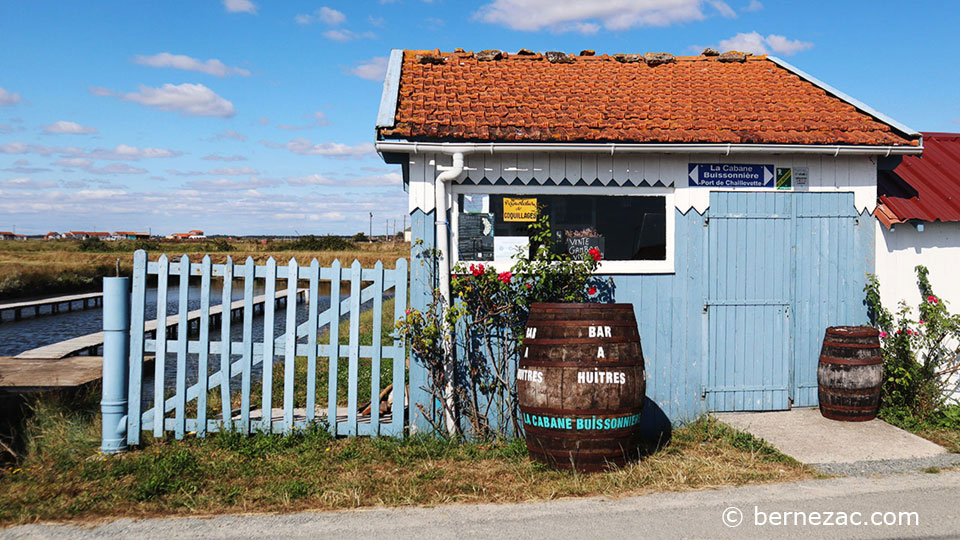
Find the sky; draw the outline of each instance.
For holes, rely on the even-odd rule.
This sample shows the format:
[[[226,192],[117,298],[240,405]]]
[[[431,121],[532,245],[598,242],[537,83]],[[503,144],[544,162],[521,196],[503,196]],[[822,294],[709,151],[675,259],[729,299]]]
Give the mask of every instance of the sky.
[[[84,2],[0,0],[0,230],[28,234],[70,230],[139,231],[166,234],[200,228],[208,234],[318,235],[369,232],[369,213],[373,213],[373,234],[401,228],[408,208],[398,165],[385,165],[374,150],[375,121],[390,49],[535,50],[696,54],[705,47],[773,54],[910,127],[922,131],[960,131],[960,71],[956,67],[960,6],[954,2],[711,0],[487,0],[476,2],[445,0],[356,0],[349,2],[234,0],[100,1]]]

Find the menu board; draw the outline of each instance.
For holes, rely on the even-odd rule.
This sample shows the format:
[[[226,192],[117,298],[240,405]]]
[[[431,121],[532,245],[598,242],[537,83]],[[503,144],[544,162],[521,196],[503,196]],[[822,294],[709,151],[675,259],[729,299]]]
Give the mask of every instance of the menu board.
[[[458,247],[460,260],[477,261],[483,261],[494,260],[494,241],[493,230],[494,216],[490,213],[460,213],[458,217]]]

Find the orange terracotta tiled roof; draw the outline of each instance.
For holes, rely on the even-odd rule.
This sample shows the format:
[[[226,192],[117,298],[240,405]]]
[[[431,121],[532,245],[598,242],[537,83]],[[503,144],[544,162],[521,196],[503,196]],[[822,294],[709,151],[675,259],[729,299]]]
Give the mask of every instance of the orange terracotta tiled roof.
[[[394,127],[379,128],[379,137],[420,141],[607,142],[652,143],[735,143],[881,145],[915,145],[919,142],[764,57],[729,53],[719,56],[669,57],[665,63],[647,62],[641,55],[585,56],[546,54],[477,54],[459,51],[450,54],[437,51],[404,51]]]

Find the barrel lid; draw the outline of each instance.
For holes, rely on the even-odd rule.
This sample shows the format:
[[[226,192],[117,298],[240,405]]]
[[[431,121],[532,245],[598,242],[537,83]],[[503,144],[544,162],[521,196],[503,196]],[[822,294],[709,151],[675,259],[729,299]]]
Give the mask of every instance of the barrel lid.
[[[866,326],[836,326],[832,327],[828,327],[826,331],[827,335],[842,337],[875,337],[879,336],[879,331],[874,328]]]

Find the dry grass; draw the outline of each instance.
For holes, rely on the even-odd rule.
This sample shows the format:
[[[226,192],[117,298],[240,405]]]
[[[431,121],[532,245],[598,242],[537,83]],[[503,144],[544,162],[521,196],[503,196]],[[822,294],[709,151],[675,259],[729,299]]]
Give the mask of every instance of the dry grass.
[[[143,243],[128,241],[102,244],[115,252],[81,251],[81,242],[72,240],[44,241],[39,239],[20,242],[0,242],[0,300],[34,296],[99,290],[101,277],[115,275],[116,261],[120,259],[121,275],[130,275],[132,268],[132,252]],[[409,257],[409,244],[401,242],[388,242],[358,245],[358,249],[343,251],[279,251],[280,242],[262,243],[242,240],[232,241],[150,242],[148,253],[153,260],[162,253],[179,256],[186,253],[192,261],[199,262],[205,254],[209,254],[214,263],[223,263],[229,255],[235,262],[242,262],[249,256],[261,264],[272,256],[283,265],[293,256],[301,263],[308,264],[315,257],[323,267],[331,264],[336,257],[346,266],[356,259],[365,267],[372,267],[378,260],[382,260],[386,268],[393,268],[396,258]]]
[[[528,460],[522,441],[477,444],[422,437],[399,439],[332,439],[320,428],[288,437],[258,435],[247,438],[231,433],[213,435],[205,440],[155,441],[119,457],[106,458],[95,453],[99,431],[94,400],[88,399],[87,405],[42,403],[30,425],[27,457],[21,463],[0,472],[0,526],[46,520],[84,520],[106,518],[339,509],[384,505],[389,506],[520,502],[595,495],[618,497],[661,491],[681,491],[751,483],[787,481],[811,478],[811,471],[749,436],[707,419],[676,430],[667,446],[620,470],[588,475],[549,470]]]

